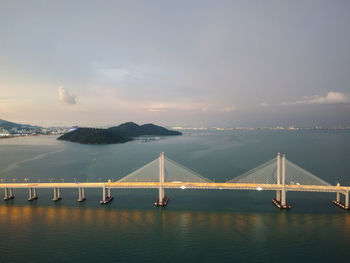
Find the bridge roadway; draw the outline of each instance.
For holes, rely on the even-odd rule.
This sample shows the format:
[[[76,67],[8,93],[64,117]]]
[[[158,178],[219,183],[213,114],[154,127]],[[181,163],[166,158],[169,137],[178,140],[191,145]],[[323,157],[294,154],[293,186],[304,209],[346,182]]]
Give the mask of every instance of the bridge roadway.
[[[159,189],[159,182],[78,182],[74,183],[4,183],[0,184],[0,188],[25,189],[34,188],[41,189],[45,188],[49,189],[54,188],[103,188],[104,184],[106,188],[126,189],[130,188],[135,189]],[[194,182],[162,182],[162,187],[166,189],[203,189],[236,190],[264,190],[277,191],[283,189],[283,185],[279,184],[270,184],[248,183],[216,183]],[[285,186],[286,191],[309,192],[322,192],[337,193],[337,192],[345,194],[347,190],[350,191],[350,187],[346,186],[331,186],[309,185],[286,185]]]

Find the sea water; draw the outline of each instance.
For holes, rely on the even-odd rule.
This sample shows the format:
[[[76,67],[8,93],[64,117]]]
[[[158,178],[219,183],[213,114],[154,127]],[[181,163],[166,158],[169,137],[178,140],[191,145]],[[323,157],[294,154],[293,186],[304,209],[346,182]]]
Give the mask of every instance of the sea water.
[[[15,188],[15,200],[0,201],[0,262],[220,262],[344,262],[350,257],[350,213],[332,205],[336,194],[287,192],[287,200],[293,207],[288,211],[280,211],[271,202],[273,191],[205,190],[174,189],[165,191],[171,200],[166,208],[155,208],[154,203],[158,194],[156,189],[112,189],[113,203],[101,207],[102,189],[86,189],[87,200],[83,203],[77,203],[78,189],[61,189],[63,200],[52,203],[53,189],[38,189],[39,199],[32,202],[27,201],[28,190]],[[167,157],[216,182],[225,182],[275,157],[278,152],[285,153],[288,159],[331,184],[350,185],[350,131],[196,131],[173,137],[163,137],[159,140],[143,143],[139,141],[110,145],[84,145],[56,140],[56,136],[40,136],[0,140],[0,179],[9,182],[94,182],[111,180],[115,181],[155,159],[164,151]]]

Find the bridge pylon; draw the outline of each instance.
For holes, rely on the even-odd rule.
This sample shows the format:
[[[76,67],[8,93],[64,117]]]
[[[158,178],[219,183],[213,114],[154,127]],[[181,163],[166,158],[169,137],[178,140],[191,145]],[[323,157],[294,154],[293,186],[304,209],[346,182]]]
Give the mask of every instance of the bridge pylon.
[[[281,180],[280,176],[281,178],[280,171],[281,173],[280,162],[280,153],[278,153],[277,158],[277,184],[280,185],[280,178]],[[282,191],[278,190],[276,192],[276,200],[279,202],[281,202],[281,192]]]
[[[278,208],[283,209],[289,209],[292,207],[287,203],[286,198],[286,159],[285,154],[283,154],[282,159],[282,176],[281,180],[282,182],[282,186],[280,180],[280,161],[281,163],[280,153],[278,153],[277,158],[277,185],[281,185],[282,187],[282,190],[277,190],[276,197],[276,199],[273,198],[272,201]]]
[[[164,176],[165,172],[164,163],[164,153],[163,151],[160,155],[159,160],[159,193],[158,198],[155,203],[155,206],[166,206],[168,201],[168,197],[166,196],[165,195],[165,191],[163,186],[164,182]]]

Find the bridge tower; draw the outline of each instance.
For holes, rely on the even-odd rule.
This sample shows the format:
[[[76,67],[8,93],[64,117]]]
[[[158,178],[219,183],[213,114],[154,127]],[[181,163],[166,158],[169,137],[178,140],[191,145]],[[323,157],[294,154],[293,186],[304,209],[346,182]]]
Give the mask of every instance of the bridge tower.
[[[282,192],[281,203],[282,207],[286,206],[286,197],[285,180],[285,154],[283,154],[282,161]]]
[[[276,199],[273,198],[272,201],[278,208],[283,209],[288,209],[292,207],[286,202],[286,159],[285,154],[283,154],[282,159],[282,177],[281,179],[280,169],[281,171],[280,162],[281,162],[280,153],[278,153],[277,160],[277,184],[278,188],[276,189],[283,188],[280,190],[276,190]]]
[[[281,168],[280,170],[280,153],[278,153],[277,158],[277,184],[280,185],[280,176],[281,178],[280,172]],[[278,190],[276,192],[276,199],[279,203],[281,200],[281,192],[282,191]]]
[[[164,183],[164,153],[163,151],[160,155],[159,160],[159,197],[158,201],[160,206],[164,205],[163,204],[163,200],[165,196],[165,193],[163,185]]]

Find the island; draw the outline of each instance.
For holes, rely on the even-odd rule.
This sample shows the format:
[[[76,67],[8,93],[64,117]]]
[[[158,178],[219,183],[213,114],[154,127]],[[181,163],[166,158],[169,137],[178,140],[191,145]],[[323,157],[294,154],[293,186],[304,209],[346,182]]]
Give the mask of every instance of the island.
[[[94,128],[77,128],[57,138],[58,140],[62,140],[84,144],[107,144],[124,143],[133,140],[133,138],[143,136],[173,136],[182,135],[182,133],[177,131],[169,130],[163,127],[157,125],[151,124],[138,125],[138,124],[131,122],[127,122],[111,128],[106,129]]]

